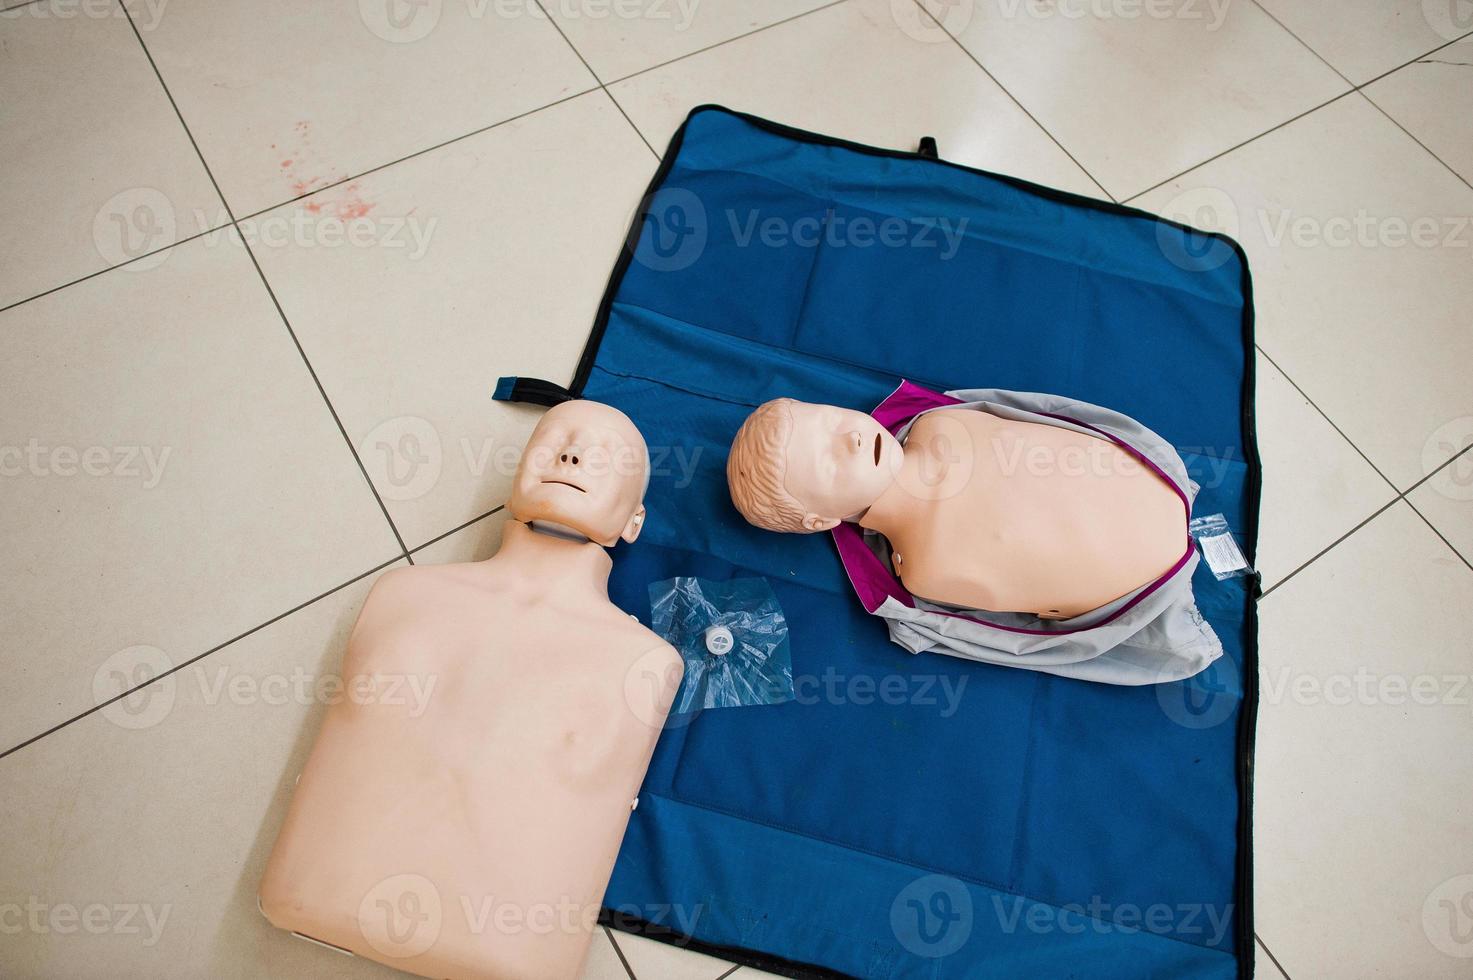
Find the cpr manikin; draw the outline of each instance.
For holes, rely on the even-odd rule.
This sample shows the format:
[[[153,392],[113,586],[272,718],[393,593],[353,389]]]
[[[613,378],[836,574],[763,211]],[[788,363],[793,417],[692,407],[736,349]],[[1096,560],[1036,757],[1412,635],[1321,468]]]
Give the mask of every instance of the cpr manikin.
[[[1180,561],[1187,539],[1187,511],[1180,493],[1116,443],[1075,427],[1016,420],[987,412],[943,407],[917,416],[903,445],[872,415],[836,407],[778,398],[759,407],[744,423],[733,444],[727,470],[732,499],[747,521],[766,529],[793,532],[824,531],[848,520],[882,535],[889,541],[894,573],[913,596],[969,609],[1030,613],[1044,619],[1067,619],[1094,610],[1160,577]]]
[[[607,405],[572,400],[548,411],[534,431],[515,477],[501,549],[486,562],[393,569],[377,581],[352,632],[344,662],[345,697],[330,709],[298,783],[259,891],[262,911],[281,928],[423,976],[545,980],[578,976],[629,815],[682,672],[680,657],[670,646],[610,602],[605,588],[612,561],[604,548],[637,539],[646,514],[641,501],[649,470],[645,443],[629,418]]]

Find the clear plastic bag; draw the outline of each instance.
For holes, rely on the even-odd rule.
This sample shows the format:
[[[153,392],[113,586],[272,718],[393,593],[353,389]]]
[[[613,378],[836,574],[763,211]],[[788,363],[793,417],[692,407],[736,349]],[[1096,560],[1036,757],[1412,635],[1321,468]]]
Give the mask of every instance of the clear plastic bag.
[[[1218,513],[1194,518],[1189,523],[1189,532],[1197,541],[1210,570],[1218,580],[1251,575],[1253,571],[1237,542],[1223,514]]]
[[[778,704],[794,698],[791,658],[786,621],[776,597],[765,578],[752,578],[712,581],[689,577],[679,577],[650,584],[653,630],[680,652],[686,669],[670,714],[677,714],[712,708]]]

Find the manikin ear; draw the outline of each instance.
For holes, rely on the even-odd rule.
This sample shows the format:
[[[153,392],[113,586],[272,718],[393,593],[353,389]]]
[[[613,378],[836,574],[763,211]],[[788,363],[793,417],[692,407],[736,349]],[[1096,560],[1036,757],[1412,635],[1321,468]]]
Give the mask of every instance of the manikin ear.
[[[626,524],[620,536],[627,543],[633,543],[638,537],[642,529],[646,514],[646,508],[641,505]]]
[[[808,532],[826,531],[835,527],[841,522],[837,519],[824,518],[812,513],[807,513],[803,520],[803,526]]]

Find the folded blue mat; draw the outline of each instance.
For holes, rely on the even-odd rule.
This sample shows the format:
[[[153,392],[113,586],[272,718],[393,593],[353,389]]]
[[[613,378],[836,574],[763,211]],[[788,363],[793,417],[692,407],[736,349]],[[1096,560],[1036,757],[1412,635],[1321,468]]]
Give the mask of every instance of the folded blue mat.
[[[1129,414],[1173,442],[1202,488],[1195,512],[1224,514],[1252,560],[1260,470],[1253,435],[1252,287],[1237,244],[1139,212],[944,162],[928,140],[919,154],[869,148],[706,105],[693,111],[670,145],[612,277],[571,392],[621,407],[645,433],[655,464],[643,537],[617,551],[610,594],[648,623],[648,584],[675,576],[768,577],[788,618],[796,698],[788,703],[705,712],[663,733],[605,899],[605,921],[789,976],[929,977],[1242,977],[1251,976],[1251,758],[1256,697],[1256,578],[1216,580],[1203,563],[1193,582],[1199,607],[1223,642],[1226,654],[1197,678],[1158,687],[1115,687],[901,650],[854,597],[828,535],[777,535],[748,526],[729,503],[723,471],[729,440],[753,406],[779,395],[870,410],[904,378],[935,390],[986,387],[1065,394]],[[523,380],[498,396],[555,401],[557,386]]]

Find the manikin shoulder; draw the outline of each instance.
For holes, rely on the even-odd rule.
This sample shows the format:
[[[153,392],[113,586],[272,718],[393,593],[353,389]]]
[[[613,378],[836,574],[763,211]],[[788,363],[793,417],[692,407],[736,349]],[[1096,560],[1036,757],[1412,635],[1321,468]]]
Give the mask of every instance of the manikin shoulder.
[[[435,565],[400,566],[378,577],[360,613],[356,633],[390,624],[410,625],[429,617],[435,619],[480,613],[503,602],[530,609],[539,606],[550,609],[560,621],[579,623],[598,635],[603,646],[637,655],[655,651],[666,660],[680,661],[679,655],[664,639],[604,597],[528,596],[512,570],[499,568],[489,561]]]

